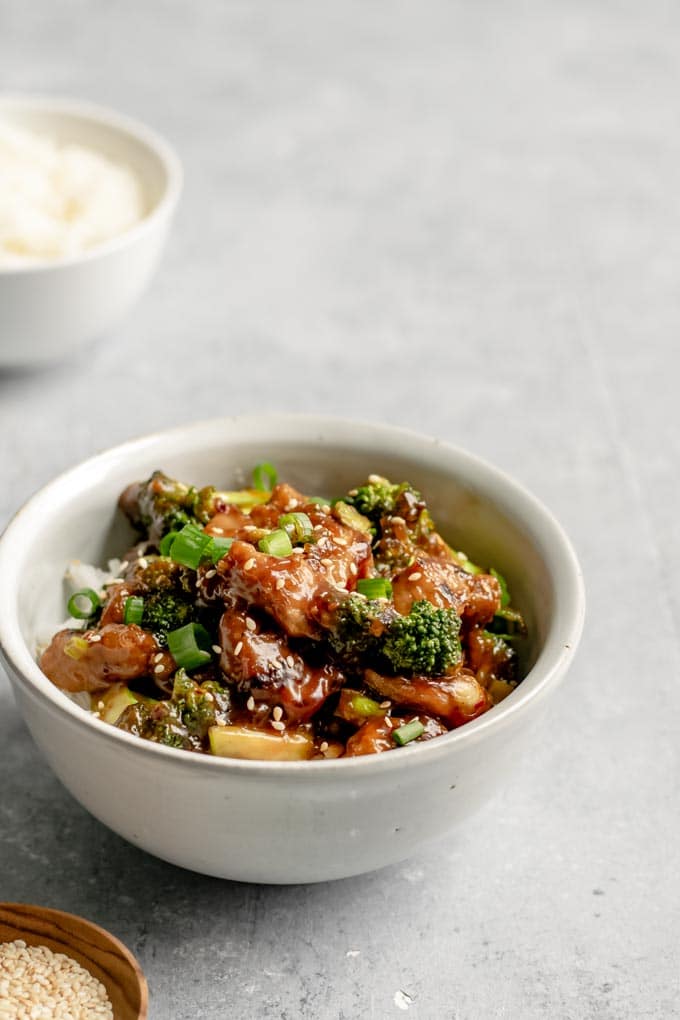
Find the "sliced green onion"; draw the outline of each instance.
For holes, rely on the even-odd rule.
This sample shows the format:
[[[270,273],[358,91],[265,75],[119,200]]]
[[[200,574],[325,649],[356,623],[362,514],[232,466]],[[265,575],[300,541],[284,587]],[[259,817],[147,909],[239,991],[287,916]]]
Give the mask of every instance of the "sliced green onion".
[[[269,492],[273,489],[277,482],[278,475],[276,470],[271,463],[264,462],[257,465],[253,470],[252,479],[253,477],[253,486],[256,490]]]
[[[81,620],[86,620],[93,616],[100,605],[100,599],[97,593],[90,588],[85,588],[74,593],[68,601],[67,606],[67,610],[73,618]]]
[[[77,661],[81,659],[85,655],[89,648],[89,642],[84,638],[76,635],[69,639],[64,646],[64,653],[69,657]]]
[[[179,531],[171,530],[162,538],[159,544],[159,551],[162,556],[170,556],[170,551],[175,539],[179,533]]]
[[[178,667],[190,670],[205,664],[211,660],[211,654],[208,650],[211,646],[211,637],[202,625],[193,622],[167,633],[168,648]]]
[[[269,533],[259,540],[258,547],[261,552],[278,557],[283,557],[292,554],[292,544],[288,533],[282,529],[278,529]]]
[[[225,504],[229,504],[241,507],[245,509],[249,509],[256,505],[266,503],[270,497],[269,491],[259,491],[253,488],[240,490],[224,491],[219,493],[219,497]]]
[[[279,527],[284,529],[289,536],[292,542],[299,543],[311,542],[314,537],[314,532],[312,522],[307,514],[300,512],[294,512],[285,514],[279,517],[278,522]]]
[[[196,570],[207,553],[212,542],[212,537],[194,524],[186,524],[175,537],[169,549],[169,555],[173,561]]]
[[[415,720],[402,726],[398,730],[393,731],[392,735],[395,742],[400,746],[404,746],[422,735],[425,731],[424,725],[418,720]]]
[[[389,599],[392,595],[392,585],[388,578],[362,578],[357,581],[357,591],[368,598],[373,599]]]
[[[216,564],[229,550],[233,542],[232,538],[213,536],[212,540],[207,549],[207,552],[213,564]]]
[[[505,608],[509,605],[511,600],[506,580],[501,574],[492,567],[488,572],[498,581],[501,591],[501,608]]]
[[[140,596],[130,596],[125,600],[124,607],[124,623],[141,625],[144,613],[144,598]]]

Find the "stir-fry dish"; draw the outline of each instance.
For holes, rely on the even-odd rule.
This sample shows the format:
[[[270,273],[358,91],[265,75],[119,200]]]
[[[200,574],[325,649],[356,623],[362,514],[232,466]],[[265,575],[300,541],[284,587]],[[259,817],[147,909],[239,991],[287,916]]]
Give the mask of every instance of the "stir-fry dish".
[[[234,758],[292,760],[350,757],[386,751],[432,739],[481,715],[511,692],[518,680],[517,642],[526,632],[521,615],[512,608],[506,582],[494,568],[483,569],[449,546],[437,531],[422,495],[408,483],[393,483],[375,474],[337,500],[307,496],[277,479],[275,469],[267,462],[254,468],[252,488],[225,492],[183,484],[156,470],[147,481],[130,484],[118,501],[140,538],[100,589],[82,588],[71,596],[67,609],[78,624],[57,632],[40,658],[41,669],[62,691],[89,692],[92,711],[101,719],[146,740],[189,751]]]

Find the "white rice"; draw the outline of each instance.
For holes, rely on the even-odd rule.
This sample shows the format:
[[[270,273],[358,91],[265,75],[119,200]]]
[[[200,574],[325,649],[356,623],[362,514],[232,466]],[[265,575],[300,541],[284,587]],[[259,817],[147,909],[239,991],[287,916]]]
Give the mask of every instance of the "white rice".
[[[140,182],[129,167],[115,164],[97,152],[76,144],[57,144],[50,136],[30,132],[8,121],[0,120],[0,266],[15,266],[77,255],[125,231],[143,218],[146,211]]]

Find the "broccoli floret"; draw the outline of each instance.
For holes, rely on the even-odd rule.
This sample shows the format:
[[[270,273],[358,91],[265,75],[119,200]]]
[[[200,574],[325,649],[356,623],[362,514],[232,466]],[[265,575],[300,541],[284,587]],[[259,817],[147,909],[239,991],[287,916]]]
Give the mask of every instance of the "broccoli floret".
[[[145,533],[150,543],[157,545],[164,536],[172,531],[178,531],[187,524],[204,525],[217,513],[223,510],[227,505],[236,504],[246,509],[260,503],[268,501],[272,493],[248,489],[233,491],[219,491],[213,486],[206,486],[200,489],[171,478],[158,469],[147,481],[134,483],[127,488],[120,497],[120,506],[137,529]]]
[[[136,593],[144,598],[144,606],[141,625],[144,629],[152,632],[161,646],[167,646],[167,633],[197,619],[195,577],[195,572],[165,557],[146,556],[141,562],[145,565],[135,568],[131,578],[134,582]]]
[[[203,740],[207,738],[209,727],[229,721],[230,701],[229,692],[214,681],[209,681],[199,684],[190,677],[184,669],[179,669],[175,675],[172,698],[172,702],[176,707],[182,722],[191,736]]]
[[[149,542],[157,544],[165,534],[173,530],[180,530],[186,523],[195,522],[194,509],[197,498],[197,490],[193,487],[171,478],[157,469],[146,482],[133,483],[122,494],[119,502],[122,509],[136,528],[147,535]]]
[[[116,726],[141,738],[173,747],[186,750],[200,751],[202,746],[201,740],[191,734],[182,720],[179,708],[171,701],[162,701],[152,705],[137,703],[126,708],[116,722]]]
[[[195,610],[192,603],[180,597],[173,591],[162,592],[158,591],[145,597],[142,624],[144,629],[152,632],[160,646],[167,647],[167,633],[177,629],[192,621],[195,617]]]
[[[395,484],[380,476],[371,475],[365,484],[351,491],[344,500],[371,521],[374,532],[373,554],[377,570],[384,575],[392,575],[412,562],[419,547],[426,547],[430,536],[434,535],[435,527],[427,506],[420,493],[408,482]]]
[[[172,697],[168,700],[156,702],[138,702],[127,707],[116,722],[116,726],[144,739],[185,750],[200,751],[206,748],[209,728],[214,725],[229,722],[230,704],[229,693],[216,682],[209,681],[199,684],[189,677],[184,669],[179,669],[175,675]]]
[[[339,604],[331,618],[328,640],[331,648],[339,660],[351,668],[372,668],[394,674],[440,676],[461,661],[460,619],[453,609],[438,609],[425,600],[414,603],[409,615],[400,615],[386,600],[370,600],[353,593]]]
[[[339,603],[329,620],[328,641],[335,655],[346,664],[360,667],[369,664],[374,664],[386,632],[397,616],[396,610],[383,600],[367,599],[357,593],[353,593]]]
[[[420,494],[408,483],[394,484],[387,479],[376,475],[371,475],[366,483],[354,489],[344,498],[345,502],[355,507],[357,511],[374,523],[379,524],[381,518],[396,513],[398,505],[405,496],[412,496],[415,501],[421,501]]]
[[[453,609],[436,608],[428,600],[421,600],[414,603],[408,616],[401,616],[393,622],[386,635],[382,650],[383,655],[388,659],[395,673],[408,673],[431,676],[442,675],[461,660],[460,619]]]

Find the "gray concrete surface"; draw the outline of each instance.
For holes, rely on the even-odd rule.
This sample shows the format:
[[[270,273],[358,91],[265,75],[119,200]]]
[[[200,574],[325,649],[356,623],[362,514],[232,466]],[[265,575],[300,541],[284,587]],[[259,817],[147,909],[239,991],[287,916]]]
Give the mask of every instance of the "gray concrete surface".
[[[82,913],[114,931],[138,954],[150,981],[153,1020],[392,1018],[406,1013],[421,1020],[670,1019],[678,1010],[680,887],[678,863],[678,638],[680,554],[678,388],[680,309],[680,9],[673,3],[339,3],[23,2],[0,0],[0,79],[3,88],[85,96],[137,115],[170,136],[186,165],[186,190],[167,257],[150,292],[128,320],[81,359],[38,374],[0,376],[0,525],[37,486],[84,456],[135,434],[189,419],[256,409],[326,411],[409,425],[467,447],[514,474],[548,504],[570,532],[585,568],[590,602],[581,652],[528,756],[484,815],[415,859],[374,875],[320,887],[258,888],[210,880],[162,864],[127,845],[88,816],[60,786],[36,752],[0,676],[0,898],[43,903]]]

